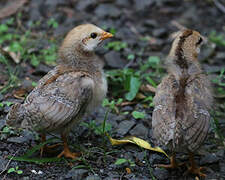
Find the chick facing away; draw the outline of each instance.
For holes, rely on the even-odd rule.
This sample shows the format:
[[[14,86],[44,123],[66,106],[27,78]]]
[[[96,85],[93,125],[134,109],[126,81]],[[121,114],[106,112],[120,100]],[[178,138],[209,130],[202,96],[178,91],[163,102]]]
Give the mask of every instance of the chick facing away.
[[[210,82],[207,77],[203,72],[198,61],[197,57],[200,51],[200,48],[205,38],[201,36],[199,32],[187,29],[179,32],[173,43],[167,61],[167,65],[168,75],[163,78],[157,89],[154,99],[154,103],[155,107],[153,113],[152,123],[153,133],[159,145],[168,145],[172,153],[171,161],[171,165],[160,165],[161,167],[170,168],[174,168],[178,166],[177,162],[175,160],[175,152],[189,152],[190,162],[189,172],[201,176],[205,176],[205,174],[201,173],[202,168],[197,168],[194,162],[193,153],[197,151],[206,138],[210,125],[210,116],[209,111],[211,107],[213,99],[212,96]]]

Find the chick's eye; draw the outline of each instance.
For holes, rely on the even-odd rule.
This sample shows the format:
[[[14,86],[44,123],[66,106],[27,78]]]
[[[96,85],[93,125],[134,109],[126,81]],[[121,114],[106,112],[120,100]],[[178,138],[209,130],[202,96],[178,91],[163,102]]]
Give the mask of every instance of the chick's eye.
[[[196,45],[200,45],[202,43],[203,39],[200,37],[197,43],[196,44]]]
[[[91,33],[90,37],[94,39],[97,37],[97,33]]]

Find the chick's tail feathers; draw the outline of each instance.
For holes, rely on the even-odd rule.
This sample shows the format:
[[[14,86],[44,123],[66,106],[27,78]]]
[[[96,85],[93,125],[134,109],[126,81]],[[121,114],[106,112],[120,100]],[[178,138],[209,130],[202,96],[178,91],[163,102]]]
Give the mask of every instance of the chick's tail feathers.
[[[23,104],[21,104],[17,103],[13,105],[10,110],[6,118],[6,124],[12,127],[20,128],[18,127],[20,127],[22,122],[24,118],[24,115],[25,109]]]

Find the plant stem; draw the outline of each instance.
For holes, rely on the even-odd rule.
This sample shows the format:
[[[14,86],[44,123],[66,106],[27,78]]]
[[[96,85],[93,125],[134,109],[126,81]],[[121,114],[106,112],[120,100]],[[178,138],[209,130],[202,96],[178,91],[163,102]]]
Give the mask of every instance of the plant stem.
[[[108,117],[108,112],[109,114],[110,109],[108,108],[105,114],[104,119],[102,126],[102,131],[104,136],[105,134],[105,129],[106,121]]]

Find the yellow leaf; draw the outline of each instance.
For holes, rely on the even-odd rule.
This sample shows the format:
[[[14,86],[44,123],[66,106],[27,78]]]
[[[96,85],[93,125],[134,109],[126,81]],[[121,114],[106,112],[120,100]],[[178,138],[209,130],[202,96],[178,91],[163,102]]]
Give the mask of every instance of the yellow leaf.
[[[153,147],[155,148],[151,147],[151,145],[149,143],[139,138],[133,136],[129,136],[121,139],[119,140],[111,138],[107,133],[107,135],[112,145],[118,145],[122,144],[131,143],[135,144],[141,147],[149,150],[158,152],[162,153],[168,157],[169,159],[169,156],[159,147]]]

